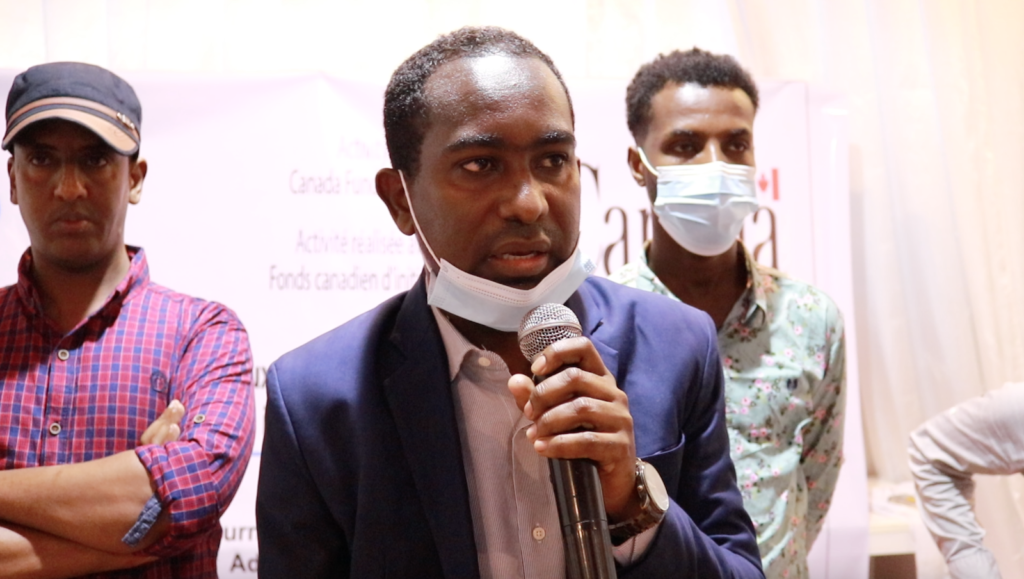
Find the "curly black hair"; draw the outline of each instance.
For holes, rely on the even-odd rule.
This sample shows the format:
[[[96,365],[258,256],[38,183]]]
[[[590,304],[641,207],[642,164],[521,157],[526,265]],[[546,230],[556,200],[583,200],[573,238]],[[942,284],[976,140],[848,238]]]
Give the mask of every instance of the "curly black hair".
[[[429,122],[429,111],[423,89],[428,80],[441,65],[460,59],[500,54],[518,57],[539,59],[552,71],[564,90],[574,119],[571,97],[562,77],[550,58],[529,41],[511,31],[497,27],[464,27],[458,30],[441,36],[412,55],[395,70],[386,89],[384,101],[384,124],[386,143],[393,168],[404,171],[410,176],[414,176],[418,170],[420,151]]]
[[[695,47],[687,51],[676,50],[668,54],[662,54],[652,61],[640,67],[627,89],[626,98],[628,128],[636,140],[645,138],[651,119],[651,102],[654,96],[670,82],[679,84],[694,83],[704,87],[738,88],[748,95],[756,111],[759,103],[757,87],[750,75],[734,58],[728,55],[718,55]]]

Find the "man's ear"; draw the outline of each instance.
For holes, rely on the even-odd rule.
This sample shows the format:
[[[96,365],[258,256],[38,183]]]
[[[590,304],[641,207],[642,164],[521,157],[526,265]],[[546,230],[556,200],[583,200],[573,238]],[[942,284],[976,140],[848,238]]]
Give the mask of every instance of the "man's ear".
[[[398,229],[405,235],[412,235],[416,232],[408,201],[402,183],[401,176],[397,170],[390,168],[385,168],[378,171],[375,180],[377,194],[387,207]],[[409,179],[406,184],[410,184]]]
[[[627,162],[629,166],[631,174],[638,185],[642,187],[647,187],[647,172],[646,172],[637,149],[636,147],[628,147]]]
[[[628,150],[627,160],[631,174],[637,184],[646,189],[649,199],[653,204],[657,196],[657,179],[642,161],[637,147],[630,147]]]
[[[141,199],[143,183],[148,171],[148,163],[144,158],[140,158],[130,167],[129,174],[130,181],[129,202],[136,205]]]
[[[10,199],[12,204],[16,205],[18,204],[17,199],[16,184],[14,174],[14,158],[12,154],[8,159],[7,165],[9,178]]]

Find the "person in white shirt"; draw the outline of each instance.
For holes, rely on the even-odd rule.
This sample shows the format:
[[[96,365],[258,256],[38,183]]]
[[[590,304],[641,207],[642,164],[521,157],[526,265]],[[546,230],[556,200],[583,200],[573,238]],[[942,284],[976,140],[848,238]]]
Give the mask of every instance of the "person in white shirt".
[[[922,517],[943,555],[953,579],[991,579],[1001,577],[994,555],[983,544],[984,531],[973,513],[973,474],[1002,475],[1024,473],[1024,383],[1011,383],[998,390],[965,402],[927,421],[911,434],[909,446],[910,466],[921,503]]]

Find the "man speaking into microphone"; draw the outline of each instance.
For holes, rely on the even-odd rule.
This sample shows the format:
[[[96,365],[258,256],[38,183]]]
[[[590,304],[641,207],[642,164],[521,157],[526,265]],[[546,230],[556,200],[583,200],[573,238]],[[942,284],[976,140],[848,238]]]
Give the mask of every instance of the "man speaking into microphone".
[[[268,371],[268,409],[257,505],[261,577],[565,578],[566,560],[548,459],[587,459],[596,464],[619,577],[763,577],[753,531],[735,483],[723,413],[723,380],[713,322],[705,315],[684,305],[588,276],[594,266],[578,252],[580,189],[571,100],[553,62],[524,38],[498,28],[465,28],[439,38],[406,60],[394,73],[385,95],[385,134],[393,167],[377,173],[377,191],[401,232],[418,236],[427,267],[415,287],[281,358]],[[549,344],[530,364],[521,352],[516,330],[529,310],[546,303],[565,304],[578,318],[582,336]],[[671,345],[657,339],[673,334]]]

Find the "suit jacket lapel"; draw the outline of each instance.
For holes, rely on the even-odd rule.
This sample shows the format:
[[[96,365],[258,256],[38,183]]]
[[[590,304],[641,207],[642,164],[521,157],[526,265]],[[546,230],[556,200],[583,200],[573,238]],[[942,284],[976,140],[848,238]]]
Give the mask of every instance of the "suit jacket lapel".
[[[436,323],[426,301],[425,283],[423,276],[407,295],[397,316],[391,340],[404,359],[398,363],[395,371],[384,380],[384,388],[415,483],[418,497],[427,516],[445,575],[452,578],[479,577],[479,573],[467,487],[453,399],[448,377],[447,358]]]
[[[618,379],[618,351],[604,342],[603,337],[611,333],[614,328],[607,327],[605,314],[599,302],[595,297],[588,283],[584,282],[577,292],[573,294],[565,304],[576,314],[580,321],[584,336],[590,338],[610,373]]]

